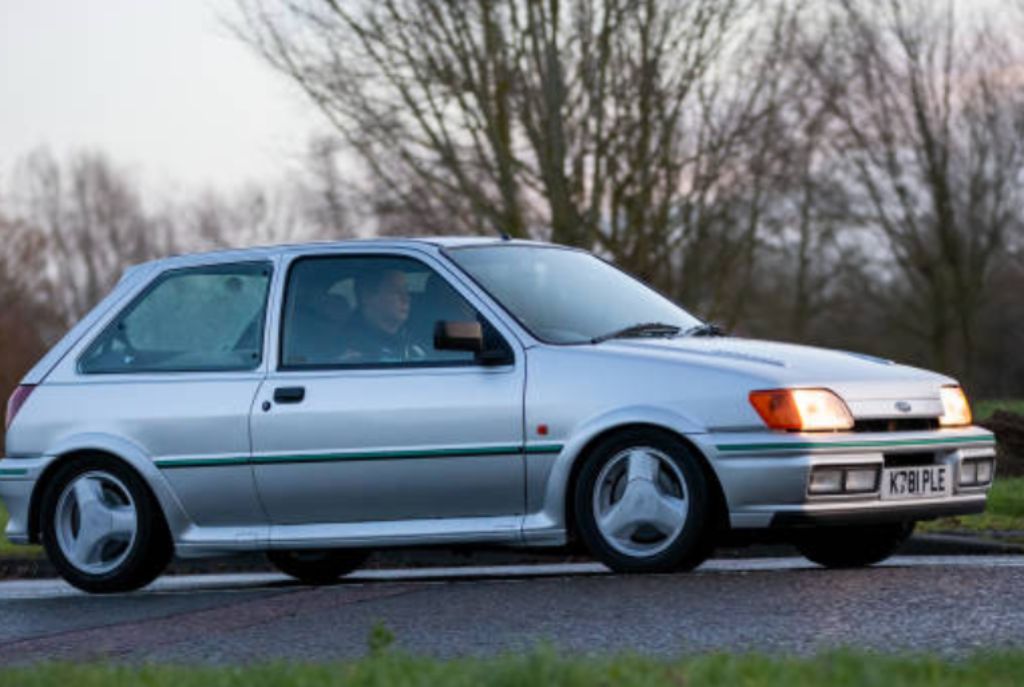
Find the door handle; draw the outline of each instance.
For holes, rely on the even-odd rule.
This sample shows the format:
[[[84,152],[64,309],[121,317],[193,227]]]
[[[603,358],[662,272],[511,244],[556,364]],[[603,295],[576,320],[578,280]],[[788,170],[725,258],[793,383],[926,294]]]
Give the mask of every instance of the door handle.
[[[303,401],[305,396],[305,391],[304,387],[281,387],[274,390],[273,398],[275,402],[280,404],[291,403],[299,403]]]

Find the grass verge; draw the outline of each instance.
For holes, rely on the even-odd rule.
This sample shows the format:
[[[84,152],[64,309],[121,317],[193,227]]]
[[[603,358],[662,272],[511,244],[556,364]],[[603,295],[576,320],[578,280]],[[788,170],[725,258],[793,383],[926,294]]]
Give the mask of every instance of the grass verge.
[[[356,661],[332,664],[274,664],[244,667],[126,666],[49,664],[28,668],[0,669],[0,687],[115,687],[133,685],[188,687],[353,686],[500,685],[504,687],[544,685],[589,687],[595,685],[693,686],[798,687],[802,685],[916,687],[992,686],[1017,685],[1024,674],[1024,651],[989,653],[954,661],[931,656],[902,657],[851,652],[832,652],[812,658],[772,658],[756,655],[711,654],[676,660],[662,660],[632,656],[605,658],[562,658],[550,649],[491,659],[461,659],[445,661],[384,652]]]
[[[973,405],[973,413],[976,421],[983,421],[989,418],[997,411],[1001,410],[1024,415],[1024,399],[990,399],[977,401]]]
[[[986,512],[982,514],[944,518],[920,523],[917,531],[924,532],[948,531],[955,530],[977,533],[1006,532],[1024,532],[1024,478],[997,478],[990,492]]]
[[[42,555],[42,551],[41,547],[35,546],[27,546],[15,545],[9,542],[3,532],[6,527],[8,517],[7,512],[2,502],[0,502],[0,558],[25,557],[33,557]]]

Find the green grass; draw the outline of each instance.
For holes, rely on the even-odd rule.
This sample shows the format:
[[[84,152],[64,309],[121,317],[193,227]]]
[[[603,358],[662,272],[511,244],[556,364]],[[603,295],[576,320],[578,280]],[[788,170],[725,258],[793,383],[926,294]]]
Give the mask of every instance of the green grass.
[[[50,664],[27,668],[0,669],[0,687],[115,687],[133,685],[152,687],[243,687],[410,686],[443,685],[474,687],[478,685],[591,687],[596,685],[685,686],[799,687],[808,685],[901,687],[1018,686],[1024,674],[1024,651],[983,654],[956,661],[930,656],[893,656],[837,651],[812,658],[773,658],[757,655],[711,654],[673,660],[662,660],[632,656],[601,658],[562,658],[549,648],[520,655],[486,659],[435,660],[381,651],[357,661],[329,664],[274,664],[243,667],[127,666]]]
[[[918,531],[927,532],[961,530],[978,533],[1008,531],[1024,532],[1024,478],[1005,478],[1001,479],[997,477],[990,492],[986,512],[978,515],[945,518],[920,523]]]
[[[990,512],[1006,516],[1024,519],[1024,478],[1011,478],[1001,479],[997,478],[989,494],[988,508]]]
[[[41,548],[37,546],[29,546],[15,545],[9,542],[3,532],[6,527],[8,517],[7,512],[2,502],[0,502],[0,558],[19,557],[32,557],[41,555]]]
[[[1019,414],[1024,414],[1024,399],[990,399],[986,400],[976,401],[973,405],[973,412],[974,416],[977,421],[983,421],[989,418],[998,410],[1010,411]]]

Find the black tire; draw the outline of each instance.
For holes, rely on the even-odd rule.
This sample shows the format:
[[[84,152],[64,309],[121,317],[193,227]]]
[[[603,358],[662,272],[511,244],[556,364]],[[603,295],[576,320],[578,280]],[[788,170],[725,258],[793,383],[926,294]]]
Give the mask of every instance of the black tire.
[[[276,550],[267,552],[268,559],[278,570],[306,584],[315,585],[326,585],[336,583],[339,579],[360,567],[369,555],[366,551],[354,549],[332,549],[328,550]]]
[[[60,467],[45,486],[40,506],[42,543],[49,559],[62,577],[70,584],[86,592],[101,594],[132,591],[145,586],[157,578],[167,566],[173,556],[173,545],[162,511],[144,480],[128,465],[112,457],[96,455],[72,459]],[[66,486],[74,479],[86,472],[103,472],[114,476],[125,486],[135,504],[137,519],[135,539],[128,549],[124,560],[115,568],[102,574],[93,574],[81,570],[65,556],[58,542],[55,530],[55,512],[58,501]]]
[[[914,531],[915,522],[904,523],[900,522],[861,526],[827,527],[806,530],[795,537],[794,543],[801,554],[813,562],[828,568],[855,568],[869,566],[880,562],[892,556]]]
[[[624,573],[653,573],[691,570],[705,561],[713,551],[715,530],[708,481],[699,459],[690,446],[673,434],[652,429],[631,429],[616,433],[601,441],[587,456],[574,485],[574,515],[577,532],[591,554],[614,571]],[[612,546],[598,527],[593,502],[596,482],[604,466],[624,451],[635,447],[649,447],[658,450],[674,462],[686,483],[688,507],[686,520],[682,529],[662,551],[648,556],[635,556],[626,554]]]

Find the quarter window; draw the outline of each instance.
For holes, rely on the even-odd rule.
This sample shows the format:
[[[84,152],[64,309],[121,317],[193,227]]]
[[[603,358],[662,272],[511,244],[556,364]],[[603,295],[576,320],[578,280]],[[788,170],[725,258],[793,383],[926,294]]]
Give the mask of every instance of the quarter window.
[[[467,351],[438,350],[434,346],[434,332],[440,321],[481,322],[486,345],[508,349],[501,337],[442,277],[417,259],[385,256],[360,257],[311,257],[298,260],[289,271],[283,316],[281,366],[289,369],[411,365],[463,365],[475,363],[475,353]]]
[[[264,322],[271,267],[265,263],[240,263],[171,271],[161,277],[111,322],[80,359],[80,370],[85,373],[116,373],[247,370],[257,367],[262,359]]]

